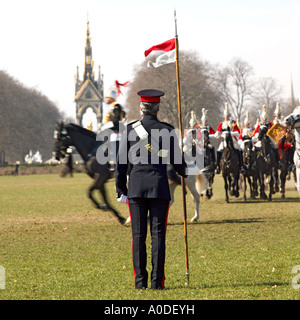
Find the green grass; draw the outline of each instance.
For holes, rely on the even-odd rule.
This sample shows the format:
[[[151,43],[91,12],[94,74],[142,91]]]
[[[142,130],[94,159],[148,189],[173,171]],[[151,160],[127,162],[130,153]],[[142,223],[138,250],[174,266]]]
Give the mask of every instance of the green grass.
[[[0,291],[0,300],[47,299],[133,299],[191,300],[196,299],[252,299],[256,300],[269,299],[299,299],[300,291],[292,288],[292,279],[296,276],[292,272],[293,267],[300,264],[300,248],[299,233],[300,208],[299,195],[295,190],[291,181],[287,185],[286,199],[282,200],[279,194],[275,194],[272,202],[257,200],[244,203],[241,198],[232,198],[230,203],[226,205],[222,178],[217,175],[214,186],[214,197],[210,200],[201,199],[200,210],[200,222],[193,224],[188,222],[188,239],[190,274],[190,286],[186,287],[183,219],[180,188],[176,188],[176,200],[170,211],[167,233],[166,280],[166,290],[162,291],[145,290],[141,291],[134,290],[131,249],[131,229],[120,225],[114,216],[108,212],[96,210],[86,195],[86,191],[91,182],[87,175],[78,173],[72,178],[61,178],[57,175],[38,175],[11,177],[6,176],[0,177],[0,264],[6,268],[6,289]],[[127,206],[117,202],[115,198],[114,180],[107,184],[110,200],[124,217],[128,216]],[[188,221],[193,215],[194,205],[188,193],[187,198]],[[148,235],[149,272],[151,267],[150,256],[151,242]]]

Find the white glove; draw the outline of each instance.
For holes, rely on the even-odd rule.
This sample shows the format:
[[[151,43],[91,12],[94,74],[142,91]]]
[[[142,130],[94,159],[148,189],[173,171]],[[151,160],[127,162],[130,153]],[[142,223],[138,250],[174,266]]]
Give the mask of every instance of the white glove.
[[[117,198],[117,201],[123,203],[128,203],[128,197],[126,195],[122,194],[121,197]]]

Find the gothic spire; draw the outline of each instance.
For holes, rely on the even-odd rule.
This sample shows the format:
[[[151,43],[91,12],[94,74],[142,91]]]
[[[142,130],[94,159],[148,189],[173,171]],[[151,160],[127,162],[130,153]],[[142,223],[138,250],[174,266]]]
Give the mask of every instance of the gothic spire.
[[[292,76],[291,79],[291,84],[290,99],[290,106],[293,108],[295,108],[296,104],[295,103],[294,93],[293,86]]]
[[[94,80],[94,75],[93,66],[94,62],[92,59],[92,53],[91,40],[90,33],[89,20],[87,20],[87,33],[85,51],[85,60],[84,77],[84,81],[86,81],[88,79]]]

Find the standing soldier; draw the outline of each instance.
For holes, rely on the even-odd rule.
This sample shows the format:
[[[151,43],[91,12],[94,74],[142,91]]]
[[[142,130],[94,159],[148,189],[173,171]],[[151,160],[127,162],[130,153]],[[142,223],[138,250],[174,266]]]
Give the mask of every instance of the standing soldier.
[[[120,91],[119,91],[117,86],[114,86],[110,89],[109,89],[105,96],[105,102],[106,106],[104,114],[103,125],[100,130],[108,129],[112,130],[112,134],[110,136],[110,150],[112,150],[113,159],[112,160],[115,166],[119,149],[119,143],[121,139],[121,136],[125,128],[124,124],[126,114],[123,108],[116,100],[118,95]],[[119,84],[116,80],[116,84],[120,85]]]
[[[238,143],[237,143],[240,132],[238,127],[235,121],[231,119],[231,114],[228,108],[228,104],[226,103],[225,102],[224,117],[224,121],[219,124],[214,136],[218,139],[221,135],[223,131],[229,131],[233,137],[233,141],[235,149],[240,151],[240,149]],[[224,148],[224,146],[223,141],[222,141],[219,146],[218,150],[217,151],[217,165],[216,174],[220,174],[220,162]],[[240,166],[242,166],[242,159],[241,152],[239,152],[239,158]]]
[[[141,97],[140,108],[142,115],[142,119],[128,124],[121,142],[116,171],[116,189],[118,201],[123,202],[128,202],[131,220],[132,234],[132,248],[135,285],[135,289],[146,289],[148,280],[146,244],[147,228],[147,217],[149,211],[150,228],[152,243],[152,260],[151,289],[164,289],[165,272],[164,274],[166,230],[170,198],[171,200],[167,172],[167,162],[172,164],[179,175],[185,177],[186,165],[180,150],[177,136],[172,133],[174,127],[158,120],[157,115],[159,109],[160,97],[164,95],[162,91],[150,89],[140,91],[136,93]],[[129,171],[128,188],[127,185],[127,175]],[[161,134],[158,138],[157,132]]]

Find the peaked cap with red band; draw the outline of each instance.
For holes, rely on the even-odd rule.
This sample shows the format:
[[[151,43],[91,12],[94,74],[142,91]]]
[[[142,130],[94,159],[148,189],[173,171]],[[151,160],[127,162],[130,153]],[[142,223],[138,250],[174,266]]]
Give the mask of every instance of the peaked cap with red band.
[[[151,89],[145,89],[147,90],[142,90],[137,93],[141,98],[141,102],[157,103],[160,102],[160,97],[164,95],[165,95],[165,93],[159,90]]]

